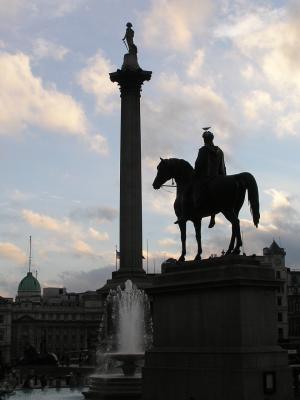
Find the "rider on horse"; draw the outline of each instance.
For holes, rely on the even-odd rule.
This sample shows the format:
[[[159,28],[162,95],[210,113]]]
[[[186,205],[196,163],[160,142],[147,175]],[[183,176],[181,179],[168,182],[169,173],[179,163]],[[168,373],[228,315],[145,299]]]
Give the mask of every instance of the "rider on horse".
[[[194,204],[198,206],[205,202],[205,198],[203,195],[207,190],[208,186],[212,179],[219,175],[226,175],[226,170],[223,151],[217,146],[215,146],[213,142],[214,136],[208,129],[211,128],[203,128],[204,132],[202,136],[204,140],[204,145],[199,149],[198,156],[195,163]],[[209,228],[212,228],[215,224],[215,214],[211,214],[211,219],[209,224]]]
[[[205,195],[208,189],[210,182],[217,176],[222,175],[226,175],[226,170],[223,151],[213,143],[214,135],[208,129],[210,128],[203,128],[204,132],[202,136],[204,140],[204,145],[199,150],[195,165],[194,171],[193,196],[193,203],[196,208],[203,207],[208,200]],[[183,201],[182,203],[182,214],[175,223],[186,222],[187,207]],[[212,228],[215,224],[215,214],[212,214],[210,219],[209,228]]]

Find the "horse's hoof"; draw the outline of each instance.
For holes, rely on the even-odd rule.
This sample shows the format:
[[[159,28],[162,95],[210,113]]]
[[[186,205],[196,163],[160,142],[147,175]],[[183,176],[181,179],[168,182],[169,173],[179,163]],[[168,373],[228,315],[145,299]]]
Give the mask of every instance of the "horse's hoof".
[[[224,255],[224,256],[228,256],[232,254],[232,252],[228,250],[227,250],[225,254]]]
[[[232,254],[237,255],[241,254],[240,253],[240,249],[234,249],[232,253]]]
[[[200,261],[201,259],[201,255],[196,255],[196,258],[195,256],[194,261]]]
[[[180,256],[178,260],[177,259],[177,263],[184,262],[185,261],[185,257],[184,256]]]

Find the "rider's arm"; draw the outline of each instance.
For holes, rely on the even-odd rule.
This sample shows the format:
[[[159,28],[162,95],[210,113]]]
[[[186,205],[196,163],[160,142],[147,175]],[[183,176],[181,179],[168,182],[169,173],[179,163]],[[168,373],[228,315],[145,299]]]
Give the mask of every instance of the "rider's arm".
[[[222,151],[222,156],[220,166],[220,172],[219,170],[220,175],[227,175],[226,170],[226,168],[224,160],[224,155]]]

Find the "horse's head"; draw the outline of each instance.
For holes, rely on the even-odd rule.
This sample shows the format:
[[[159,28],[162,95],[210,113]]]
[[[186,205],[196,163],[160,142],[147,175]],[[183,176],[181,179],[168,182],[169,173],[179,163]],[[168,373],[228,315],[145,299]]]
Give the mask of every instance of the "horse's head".
[[[173,177],[172,170],[170,167],[170,163],[168,159],[164,159],[160,158],[161,160],[157,167],[157,174],[153,182],[153,188],[155,189],[159,189],[162,185]]]

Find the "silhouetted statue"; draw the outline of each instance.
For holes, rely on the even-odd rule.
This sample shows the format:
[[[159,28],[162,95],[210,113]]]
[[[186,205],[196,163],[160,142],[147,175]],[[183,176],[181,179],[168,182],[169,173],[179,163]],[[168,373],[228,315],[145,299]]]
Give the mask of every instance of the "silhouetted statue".
[[[123,39],[121,39],[125,42],[126,41],[128,49],[129,54],[137,54],[137,48],[133,40],[134,36],[134,32],[132,28],[132,25],[129,21],[126,25],[127,27],[126,32]]]
[[[125,35],[123,39],[122,39],[128,51],[128,53],[124,55],[124,59],[122,67],[122,70],[129,70],[133,71],[140,70],[140,67],[138,63],[137,56],[137,46],[135,45],[133,40],[134,36],[134,32],[132,28],[132,24],[129,22],[125,25],[127,26]]]
[[[181,234],[182,252],[178,261],[184,261],[186,252],[186,223],[188,219],[194,224],[198,248],[197,254],[195,260],[201,259],[202,248],[201,245],[201,219],[221,212],[232,225],[232,233],[230,243],[226,255],[231,254],[239,254],[242,243],[238,214],[244,202],[246,191],[248,191],[248,197],[254,224],[257,228],[260,219],[259,206],[259,197],[257,184],[255,178],[249,172],[226,176],[217,174],[208,182],[210,184],[200,185],[203,191],[200,203],[195,202],[195,198],[198,194],[195,182],[195,172],[192,166],[185,160],[173,158],[169,159],[162,159],[157,168],[157,174],[153,184],[153,189],[159,189],[164,183],[173,178],[176,182],[177,190],[176,198],[174,204],[174,208],[178,221]],[[207,170],[202,171],[201,163],[197,163],[198,174],[205,176]],[[217,172],[215,164],[210,167]],[[203,167],[208,168],[204,162]]]
[[[202,136],[205,144],[199,150],[195,164],[194,181],[193,196],[194,202],[194,206],[198,208],[206,201],[207,191],[210,182],[217,176],[222,175],[222,176],[226,175],[226,169],[224,159],[224,155],[222,151],[219,147],[214,145],[213,141],[214,137],[213,133],[209,131],[210,127],[204,128],[204,132]],[[175,223],[178,223],[186,221],[185,216],[186,212],[184,202],[182,205],[182,214]],[[212,214],[210,219],[209,228],[212,228],[215,224],[215,214]]]
[[[214,145],[213,141],[214,137],[213,133],[209,131],[210,127],[204,128],[204,132],[202,136],[204,141],[204,145],[199,149],[198,156],[195,163],[195,177],[194,200],[196,207],[200,207],[202,201],[205,201],[203,194],[207,192],[207,188],[212,179],[219,175],[226,175],[226,170],[223,151],[219,147]],[[212,228],[215,224],[215,215],[213,214],[210,221],[209,228]]]

